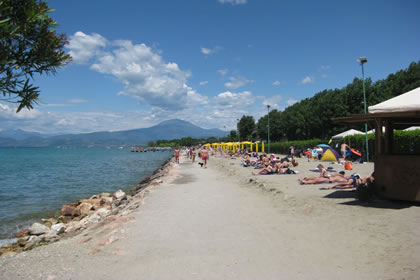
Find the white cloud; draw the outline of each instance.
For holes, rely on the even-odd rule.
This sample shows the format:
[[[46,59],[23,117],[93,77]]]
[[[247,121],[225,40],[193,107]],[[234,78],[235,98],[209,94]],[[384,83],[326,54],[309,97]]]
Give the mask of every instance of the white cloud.
[[[329,76],[326,74],[321,74],[321,78],[327,78]]]
[[[254,97],[253,97],[251,92],[247,91],[242,92],[238,93],[235,93],[228,91],[221,93],[214,97],[212,101],[213,101],[216,106],[219,106],[231,108],[236,107],[236,108],[243,107],[247,107],[253,104],[254,102]]]
[[[222,48],[218,46],[212,49],[210,48],[201,47],[201,52],[206,55],[209,55],[214,54],[220,51],[221,49]]]
[[[281,82],[277,80],[273,82],[272,85],[274,86],[278,86],[282,83]]]
[[[314,82],[314,78],[309,76],[305,77],[305,78],[301,80],[301,84],[307,84],[312,83]]]
[[[199,83],[202,87],[203,86],[208,84],[208,81],[202,81]]]
[[[287,101],[287,104],[290,106],[298,102],[298,100],[291,98],[290,97]]]
[[[72,98],[74,99],[69,99],[68,102],[73,104],[77,104],[89,102],[87,101],[89,100],[77,98]]]
[[[95,33],[88,35],[84,33],[79,31],[72,35],[69,40],[69,45],[65,47],[70,49],[69,54],[71,55],[73,63],[88,63],[89,59],[100,53],[101,49],[105,47],[108,43],[106,39],[100,35]]]
[[[230,89],[236,89],[241,87],[253,81],[247,79],[243,77],[229,77],[229,81],[224,84],[225,86],[226,87]]]
[[[210,55],[212,52],[212,50],[207,48],[202,47],[201,50],[202,53],[206,55]]]
[[[280,105],[279,105],[281,100],[283,99],[281,95],[273,95],[269,97],[263,97],[262,96],[263,100],[262,104],[265,106],[270,105],[271,109],[275,109],[280,110]]]
[[[138,99],[141,103],[163,108],[169,110],[180,110],[189,105],[191,100],[205,102],[206,97],[198,95],[192,88],[187,85],[187,79],[190,75],[189,72],[180,70],[177,64],[173,62],[166,63],[160,55],[145,44],[134,44],[130,41],[120,41],[113,42],[113,49],[102,52],[97,58],[97,62],[92,65],[91,69],[104,74],[109,74],[117,78],[124,85],[124,89],[118,94],[132,97]]]
[[[233,5],[235,5],[246,4],[247,2],[247,0],[217,0],[221,3],[224,4],[229,3]]]
[[[226,76],[228,74],[229,70],[227,69],[221,69],[217,71],[221,76]]]

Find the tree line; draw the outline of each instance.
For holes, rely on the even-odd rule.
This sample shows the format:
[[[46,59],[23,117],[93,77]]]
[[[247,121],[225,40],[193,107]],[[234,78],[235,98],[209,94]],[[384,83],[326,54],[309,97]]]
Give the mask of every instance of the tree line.
[[[354,78],[353,82],[340,89],[329,89],[316,93],[313,97],[304,99],[287,108],[283,111],[274,110],[262,117],[256,122],[252,116],[243,116],[238,123],[237,128],[240,140],[267,140],[268,131],[267,127],[269,118],[270,134],[270,141],[276,142],[280,141],[305,140],[317,138],[322,139],[328,139],[332,136],[352,128],[360,130],[363,130],[364,125],[346,125],[333,122],[331,119],[337,117],[343,117],[352,114],[364,114],[363,86],[363,80],[358,78]],[[376,81],[374,84],[370,78],[365,79],[367,107],[374,105],[416,88],[420,86],[420,61],[411,63],[408,68],[389,75],[386,79]]]

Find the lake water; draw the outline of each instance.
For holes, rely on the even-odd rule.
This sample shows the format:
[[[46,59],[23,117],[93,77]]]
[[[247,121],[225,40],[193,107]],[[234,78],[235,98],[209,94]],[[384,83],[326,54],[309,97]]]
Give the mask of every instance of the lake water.
[[[166,161],[172,154],[168,151],[144,152],[136,153],[130,152],[129,148],[18,148],[0,148],[0,240],[10,239],[11,234],[35,221],[52,216],[58,213],[62,205],[102,192],[113,192],[118,189],[129,190],[145,177],[150,175]]]

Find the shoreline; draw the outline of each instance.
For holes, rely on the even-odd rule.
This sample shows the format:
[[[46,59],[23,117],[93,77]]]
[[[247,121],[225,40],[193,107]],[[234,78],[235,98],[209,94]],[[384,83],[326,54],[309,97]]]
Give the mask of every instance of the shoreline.
[[[9,238],[2,239],[3,242],[0,243],[0,257],[13,253],[29,250],[41,245],[46,245],[52,242],[55,242],[62,238],[66,238],[65,235],[72,231],[65,232],[60,229],[54,234],[51,229],[51,226],[55,224],[62,224],[66,225],[76,218],[80,217],[81,215],[76,216],[72,215],[72,219],[62,218],[69,216],[63,215],[63,209],[68,205],[82,204],[85,201],[90,199],[101,198],[103,194],[109,194],[107,193],[98,193],[88,197],[81,198],[76,201],[61,205],[61,208],[53,211],[50,211],[57,214],[48,218],[45,217],[33,222],[29,225],[21,227],[19,231],[12,232]],[[166,176],[169,173],[174,161],[174,157],[170,156],[167,160],[163,161],[161,165],[154,170],[150,175],[146,176],[133,186],[128,188],[126,192],[121,189],[116,190],[111,196],[105,196],[114,198],[116,193],[120,193],[121,198],[116,200],[125,201],[130,197],[134,197],[152,185],[157,183],[159,178]],[[40,234],[30,234],[30,228],[35,224],[47,225],[51,230],[48,232],[43,232],[43,234],[51,235],[46,238],[32,242],[29,240],[31,236],[37,236]],[[30,246],[27,246],[28,242],[21,241],[24,238],[28,237],[25,241],[29,241]],[[83,228],[82,227],[74,229],[77,231]],[[106,215],[99,217],[102,218],[108,216]],[[116,215],[117,210],[112,213]],[[99,220],[94,223],[100,222],[100,219]]]
[[[19,254],[11,253],[0,258],[0,274],[9,279],[73,279],[80,278],[103,279],[137,279],[139,275],[146,279],[187,279],[193,277],[212,279],[367,279],[415,279],[420,271],[420,244],[416,236],[420,228],[418,206],[409,203],[381,200],[366,204],[355,200],[355,192],[347,190],[319,190],[323,185],[300,185],[297,179],[304,176],[320,176],[310,170],[319,163],[299,158],[298,174],[253,176],[253,169],[240,166],[241,160],[211,157],[206,169],[182,156],[179,165],[169,161],[164,177],[157,173],[155,178],[120,207],[118,212],[69,235],[58,242]],[[362,164],[350,171],[368,175],[374,165]],[[334,165],[335,169],[344,168]]]

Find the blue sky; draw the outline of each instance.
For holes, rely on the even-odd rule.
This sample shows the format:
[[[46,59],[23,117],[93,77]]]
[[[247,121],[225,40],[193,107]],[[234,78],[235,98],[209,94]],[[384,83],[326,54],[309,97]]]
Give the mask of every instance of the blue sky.
[[[280,110],[325,89],[343,88],[356,77],[361,77],[361,66],[355,61],[362,56],[366,56],[365,74],[374,81],[385,78],[389,74],[408,67],[411,62],[420,60],[419,12],[420,2],[415,0],[397,1],[288,1],[266,0],[160,0],[147,1],[107,0],[73,1],[51,0],[47,4],[56,11],[50,14],[59,24],[58,32],[66,34],[70,42],[66,49],[73,57],[72,63],[58,70],[56,75],[35,77],[35,84],[41,88],[41,104],[33,110],[15,114],[14,104],[0,102],[0,129],[16,128],[46,133],[77,133],[99,131],[113,131],[147,127],[172,118],[184,119],[205,128],[235,129],[238,117],[251,114],[257,120],[267,112],[266,104]]]

